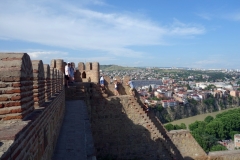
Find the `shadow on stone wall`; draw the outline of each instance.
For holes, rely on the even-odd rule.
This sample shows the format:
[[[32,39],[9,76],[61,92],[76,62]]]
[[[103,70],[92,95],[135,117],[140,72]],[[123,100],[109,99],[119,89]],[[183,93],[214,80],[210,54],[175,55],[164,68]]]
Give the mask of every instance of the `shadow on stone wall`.
[[[127,76],[122,79],[121,78],[117,76],[118,77],[113,78],[118,82],[118,91],[120,95],[129,95],[129,88],[126,84],[128,81],[129,77]],[[104,76],[106,93],[109,95],[107,96],[114,96],[114,80],[107,76]]]
[[[195,160],[193,158],[189,157],[184,157],[184,160]]]
[[[125,86],[121,83],[120,82],[118,86],[119,90],[119,94],[122,95],[127,95],[126,88],[126,86]],[[128,89],[128,88],[127,87],[127,89]]]
[[[140,106],[136,107],[134,103],[133,97],[129,96],[121,96],[117,97],[110,97],[106,99],[101,97],[92,97],[92,100],[90,101],[91,107],[91,121],[92,129],[98,160],[111,159],[143,159],[141,160],[150,159],[152,160],[157,159],[173,159],[174,155],[170,152],[170,148],[168,148],[163,144],[163,140],[150,121]]]

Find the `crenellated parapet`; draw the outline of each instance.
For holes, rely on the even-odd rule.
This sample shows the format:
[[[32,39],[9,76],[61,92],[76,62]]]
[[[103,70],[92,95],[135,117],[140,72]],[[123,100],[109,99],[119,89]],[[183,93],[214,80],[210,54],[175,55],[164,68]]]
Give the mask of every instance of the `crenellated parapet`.
[[[126,84],[130,78],[129,76],[125,76],[122,78],[118,76],[114,77],[113,78],[113,79],[108,76],[105,76],[104,74],[105,86],[106,92],[109,96],[113,96],[114,94],[114,81],[117,81],[118,85],[118,91],[120,95],[130,95],[129,89],[130,89],[128,85],[126,85]]]
[[[43,64],[42,60],[31,60],[27,53],[1,53],[0,56],[0,159],[51,159],[63,119],[65,108],[65,91],[63,87],[63,83],[64,75],[57,67],[59,63],[53,60],[51,64],[54,68],[50,68],[48,64]]]
[[[34,110],[33,87],[33,70],[31,61],[29,55],[25,53],[2,53],[0,56],[0,120],[21,119],[25,118],[29,114]]]
[[[56,92],[59,92],[60,90],[60,74],[59,70],[56,70]]]
[[[62,72],[63,74],[64,72],[64,67],[65,67],[63,59],[56,59],[55,62],[55,67],[53,68],[55,68]]]
[[[51,95],[52,97],[55,93],[55,89],[56,91],[55,86],[56,86],[55,83],[55,68],[52,68],[51,66],[50,70],[50,74],[51,88]]]
[[[45,102],[45,88],[44,73],[44,69],[42,60],[32,60],[33,76],[33,90],[34,104],[34,108],[38,108],[43,106]]]
[[[79,62],[78,65],[78,66],[75,76],[75,80],[78,82],[89,82],[98,83],[99,81],[99,63],[97,62],[87,62],[85,65],[83,62]]]
[[[48,64],[44,64],[44,74],[45,88],[45,101],[49,101],[51,96],[51,88],[50,73],[50,66]]]

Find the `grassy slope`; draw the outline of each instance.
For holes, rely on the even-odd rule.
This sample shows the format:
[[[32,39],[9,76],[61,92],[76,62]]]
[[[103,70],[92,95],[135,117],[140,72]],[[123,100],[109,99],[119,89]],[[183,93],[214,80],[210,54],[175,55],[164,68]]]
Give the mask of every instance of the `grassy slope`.
[[[116,65],[100,65],[100,70],[108,71],[119,70],[129,70],[136,69],[138,68],[132,67],[124,67]]]

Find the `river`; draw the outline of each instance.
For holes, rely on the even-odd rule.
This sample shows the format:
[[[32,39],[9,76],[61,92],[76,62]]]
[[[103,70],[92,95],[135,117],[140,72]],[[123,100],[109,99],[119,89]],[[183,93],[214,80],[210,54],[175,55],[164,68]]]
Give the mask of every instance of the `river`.
[[[215,118],[217,114],[230,110],[238,108],[240,108],[240,107],[234,107],[236,108],[231,108],[215,112],[203,114],[190,117],[174,121],[170,122],[171,124],[176,125],[176,124],[179,125],[182,123],[185,123],[188,129],[189,124],[194,123],[196,121],[203,121],[207,116],[211,116]],[[169,124],[167,123],[163,125]]]

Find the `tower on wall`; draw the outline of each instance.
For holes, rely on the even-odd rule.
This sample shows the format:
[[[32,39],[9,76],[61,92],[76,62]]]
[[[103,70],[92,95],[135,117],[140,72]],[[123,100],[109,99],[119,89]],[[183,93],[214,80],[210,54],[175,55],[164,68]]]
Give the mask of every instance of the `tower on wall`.
[[[78,81],[83,82],[91,82],[98,83],[99,81],[99,63],[97,62],[87,62],[85,65],[83,62],[79,62],[78,65],[78,70],[75,75],[75,79]]]

